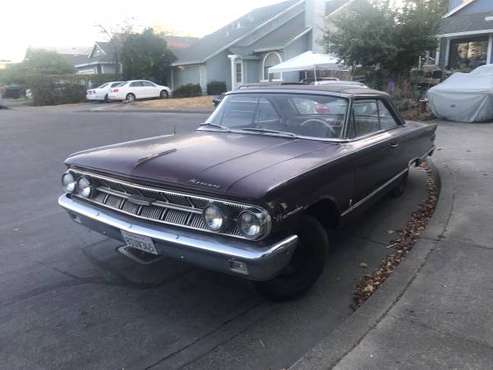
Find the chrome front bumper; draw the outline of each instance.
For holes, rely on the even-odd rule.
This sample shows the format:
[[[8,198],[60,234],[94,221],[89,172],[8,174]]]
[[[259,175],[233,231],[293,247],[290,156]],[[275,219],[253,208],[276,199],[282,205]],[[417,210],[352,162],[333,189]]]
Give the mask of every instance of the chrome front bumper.
[[[260,245],[247,241],[174,228],[149,222],[143,222],[107,209],[102,209],[79,200],[73,199],[66,195],[62,195],[59,199],[58,204],[67,211],[73,220],[95,231],[117,240],[123,241],[121,230],[152,238],[160,254],[212,270],[241,276],[251,280],[264,281],[275,277],[288,264],[297,245],[298,239],[297,235],[293,235],[269,245]]]

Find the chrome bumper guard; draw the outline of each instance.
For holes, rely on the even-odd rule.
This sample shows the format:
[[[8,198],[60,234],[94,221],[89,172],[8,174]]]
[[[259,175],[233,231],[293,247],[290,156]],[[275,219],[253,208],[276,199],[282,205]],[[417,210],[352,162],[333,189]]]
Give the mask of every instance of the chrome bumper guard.
[[[79,200],[73,199],[65,194],[60,197],[58,202],[60,206],[66,210],[74,221],[102,234],[117,240],[123,241],[121,230],[152,238],[160,254],[212,270],[241,276],[250,280],[265,281],[273,278],[288,264],[297,245],[298,239],[297,235],[292,235],[271,245],[256,245],[252,242],[186,230],[178,230],[171,227],[140,221],[124,215],[105,209],[101,209]]]

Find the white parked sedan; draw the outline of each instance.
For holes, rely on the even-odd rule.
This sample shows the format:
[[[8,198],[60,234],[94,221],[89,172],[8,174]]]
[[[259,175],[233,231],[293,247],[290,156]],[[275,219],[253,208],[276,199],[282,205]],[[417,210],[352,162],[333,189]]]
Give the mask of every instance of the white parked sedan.
[[[92,101],[108,101],[108,94],[110,93],[111,89],[125,82],[123,81],[115,81],[111,82],[107,82],[96,88],[87,90],[86,95],[86,99]]]
[[[123,100],[131,102],[138,99],[155,98],[167,98],[171,96],[171,89],[165,86],[158,85],[150,81],[144,80],[131,80],[133,81],[128,81],[117,86],[112,88],[108,96],[110,100],[118,100],[123,101]]]

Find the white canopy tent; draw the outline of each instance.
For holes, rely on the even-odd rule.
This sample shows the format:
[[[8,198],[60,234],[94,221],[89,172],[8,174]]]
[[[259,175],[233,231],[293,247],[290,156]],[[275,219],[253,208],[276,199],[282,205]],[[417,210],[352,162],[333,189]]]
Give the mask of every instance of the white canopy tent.
[[[285,72],[308,71],[314,71],[316,80],[316,71],[320,69],[331,70],[343,70],[345,69],[344,65],[340,64],[337,58],[328,54],[323,54],[315,53],[312,51],[308,51],[270,68],[269,69],[269,73],[273,74]]]

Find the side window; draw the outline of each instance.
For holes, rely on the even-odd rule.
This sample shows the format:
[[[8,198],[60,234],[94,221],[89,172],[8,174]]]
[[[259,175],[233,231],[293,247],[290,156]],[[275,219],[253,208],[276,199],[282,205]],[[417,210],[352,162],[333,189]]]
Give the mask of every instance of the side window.
[[[350,137],[352,138],[364,136],[381,130],[378,113],[378,106],[376,100],[357,100],[353,102],[351,117]]]
[[[152,83],[148,81],[142,81],[143,86],[148,87],[153,87],[156,86]]]
[[[140,87],[142,86],[142,82],[140,81],[134,81],[136,82],[132,82],[130,85],[130,87]]]
[[[378,101],[378,105],[380,118],[380,124],[382,129],[384,130],[388,130],[394,128],[398,126],[398,124],[390,112],[384,104],[380,101]]]
[[[280,119],[279,115],[278,114],[272,105],[267,99],[263,98],[261,98],[258,103],[258,110],[256,119],[256,123],[279,121]]]

